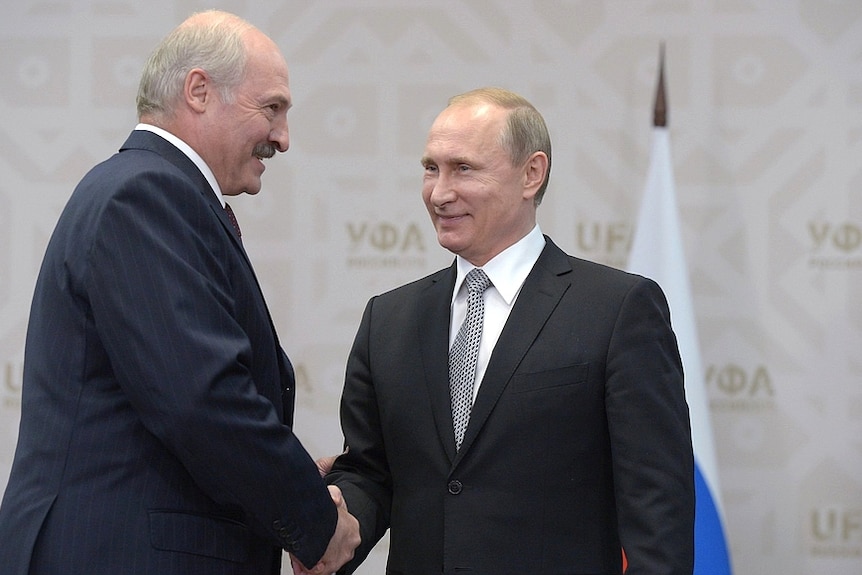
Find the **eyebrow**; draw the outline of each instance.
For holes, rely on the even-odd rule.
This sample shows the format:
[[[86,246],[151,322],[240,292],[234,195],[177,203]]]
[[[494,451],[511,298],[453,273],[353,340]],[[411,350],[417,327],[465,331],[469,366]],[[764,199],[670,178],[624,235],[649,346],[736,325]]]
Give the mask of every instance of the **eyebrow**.
[[[452,157],[444,159],[442,162],[438,162],[427,156],[423,156],[420,161],[422,165],[443,163],[446,164],[456,165],[463,164],[473,165],[475,163],[473,161],[465,157],[461,156]]]

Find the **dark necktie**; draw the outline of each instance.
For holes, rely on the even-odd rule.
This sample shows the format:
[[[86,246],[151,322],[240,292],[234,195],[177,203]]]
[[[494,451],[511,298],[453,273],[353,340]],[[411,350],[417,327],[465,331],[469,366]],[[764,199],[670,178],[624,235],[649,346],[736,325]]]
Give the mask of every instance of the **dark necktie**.
[[[450,392],[455,436],[456,450],[460,448],[469,419],[473,401],[473,394],[479,345],[481,339],[484,314],[484,305],[483,292],[492,284],[484,271],[475,267],[467,275],[465,279],[468,291],[466,318],[461,326],[449,352],[449,368]]]
[[[228,216],[228,217],[236,232],[238,237],[239,237],[241,241],[242,235],[238,222],[232,209],[229,204],[225,203],[225,207],[224,208]]]

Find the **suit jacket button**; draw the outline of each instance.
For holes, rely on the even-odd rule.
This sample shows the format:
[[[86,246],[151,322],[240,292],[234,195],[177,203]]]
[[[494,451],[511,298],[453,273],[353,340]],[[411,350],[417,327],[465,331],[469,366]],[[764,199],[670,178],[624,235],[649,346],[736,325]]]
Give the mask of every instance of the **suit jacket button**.
[[[448,483],[448,490],[450,494],[457,495],[462,492],[463,486],[461,482],[457,480],[453,480]]]

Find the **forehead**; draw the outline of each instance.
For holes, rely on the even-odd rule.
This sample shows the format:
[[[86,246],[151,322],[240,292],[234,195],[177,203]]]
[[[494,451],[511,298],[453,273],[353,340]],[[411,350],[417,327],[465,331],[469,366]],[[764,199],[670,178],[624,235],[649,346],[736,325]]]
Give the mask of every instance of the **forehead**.
[[[468,152],[475,154],[485,154],[502,152],[501,137],[507,115],[505,110],[489,104],[480,104],[451,106],[440,113],[431,128],[426,143],[426,156],[437,156],[449,153],[463,155]]]
[[[288,104],[290,100],[289,78],[287,64],[277,47],[267,36],[251,34],[248,40],[248,58],[246,72],[243,82],[243,86],[253,92],[256,97],[268,99],[273,98],[284,99]]]

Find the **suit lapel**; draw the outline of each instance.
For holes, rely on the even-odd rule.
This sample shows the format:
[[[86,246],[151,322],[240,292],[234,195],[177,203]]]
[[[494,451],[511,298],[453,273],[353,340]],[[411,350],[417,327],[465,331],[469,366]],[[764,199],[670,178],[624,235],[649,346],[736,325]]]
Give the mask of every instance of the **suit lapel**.
[[[450,460],[454,460],[455,454],[454,431],[449,390],[448,357],[448,349],[451,300],[456,276],[455,264],[435,275],[424,297],[428,303],[421,308],[419,320],[416,324],[422,355],[422,370],[424,374],[433,416],[440,441]]]
[[[524,284],[494,349],[476,398],[462,445],[455,463],[467,452],[487,420],[518,366],[571,284],[571,280],[568,276],[573,271],[567,256],[546,236],[546,245]]]

